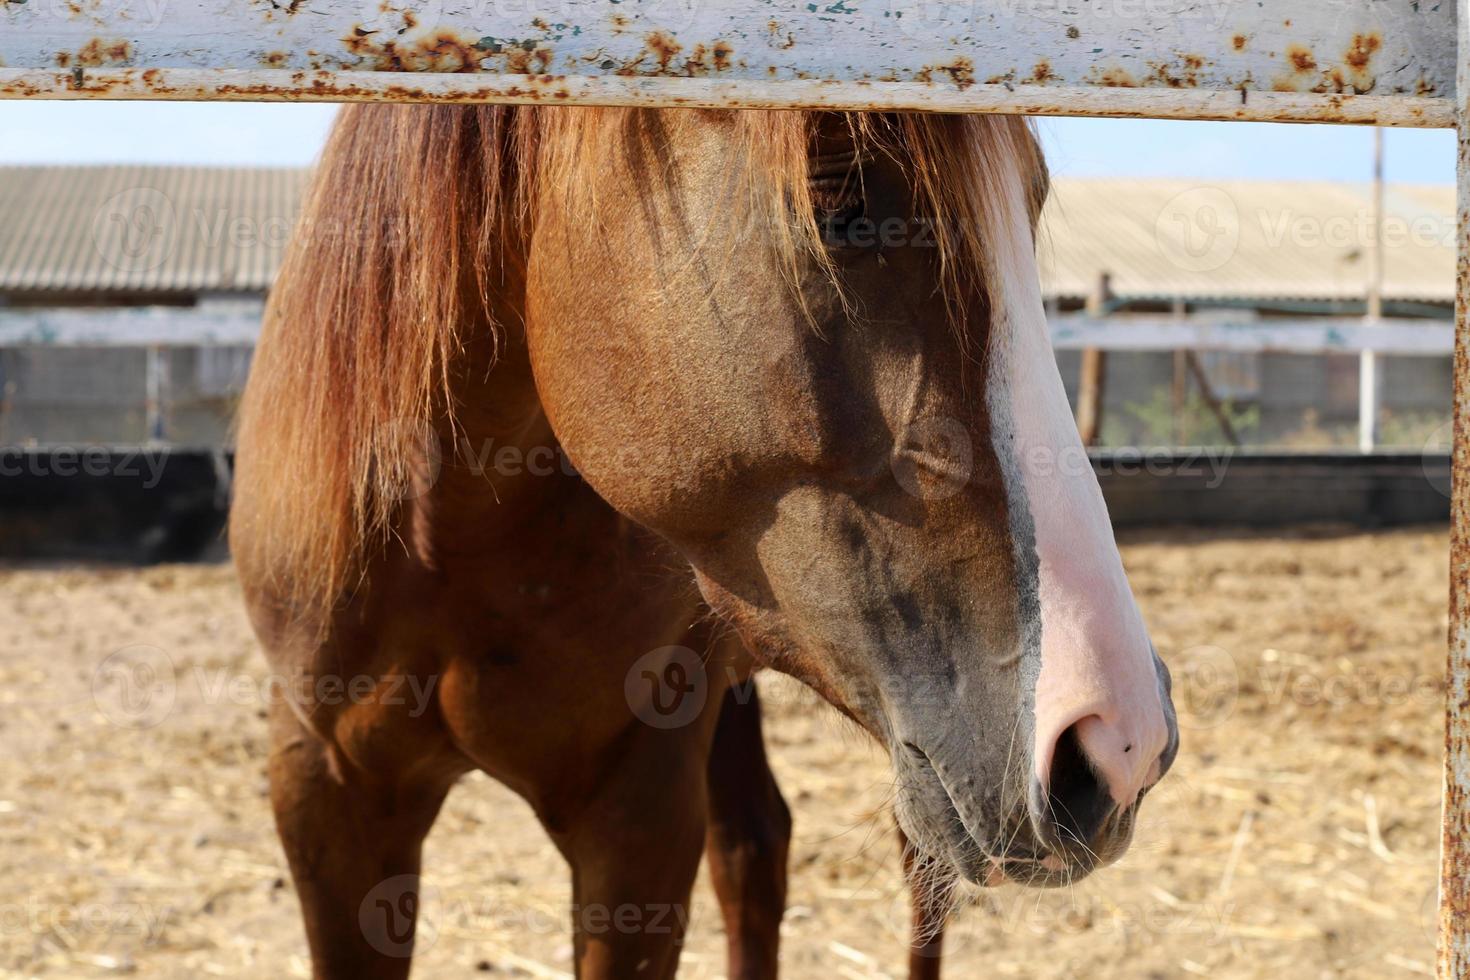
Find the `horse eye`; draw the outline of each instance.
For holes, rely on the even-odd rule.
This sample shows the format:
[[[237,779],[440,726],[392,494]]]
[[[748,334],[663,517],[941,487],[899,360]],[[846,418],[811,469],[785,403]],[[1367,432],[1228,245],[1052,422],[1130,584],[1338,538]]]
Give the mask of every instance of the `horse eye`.
[[[860,194],[856,194],[841,202],[818,202],[815,207],[816,222],[823,241],[830,247],[851,247],[857,244],[852,233],[856,224],[866,217],[866,203]]]

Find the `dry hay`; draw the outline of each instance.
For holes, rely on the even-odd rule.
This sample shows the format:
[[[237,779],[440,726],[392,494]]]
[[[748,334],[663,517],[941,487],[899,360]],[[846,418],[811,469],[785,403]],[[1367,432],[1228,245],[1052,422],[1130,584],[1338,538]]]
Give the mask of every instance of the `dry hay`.
[[[1442,649],[1446,626],[1446,535],[1440,530],[1375,535],[1250,537],[1156,535],[1125,540],[1125,557],[1159,649],[1174,668],[1186,743],[1175,772],[1150,800],[1136,846],[1123,863],[1068,892],[988,891],[952,930],[952,977],[1381,977],[1430,973],[1437,837]],[[50,977],[308,975],[295,901],[271,828],[263,775],[265,735],[257,682],[264,676],[227,568],[176,567],[147,570],[0,570],[0,615],[9,641],[0,665],[0,735],[8,753],[0,778],[0,975]],[[792,683],[766,678],[773,760],[798,820],[785,948],[788,977],[901,977],[906,909],[884,803],[891,790],[883,757]],[[519,800],[486,778],[469,778],[451,798],[427,849],[433,939],[414,976],[567,976],[570,972],[564,867]],[[165,650],[180,678],[173,710],[156,726],[136,731],[110,723],[91,694],[96,669],[111,652],[137,643]],[[701,882],[683,977],[722,976],[722,938],[709,888]]]

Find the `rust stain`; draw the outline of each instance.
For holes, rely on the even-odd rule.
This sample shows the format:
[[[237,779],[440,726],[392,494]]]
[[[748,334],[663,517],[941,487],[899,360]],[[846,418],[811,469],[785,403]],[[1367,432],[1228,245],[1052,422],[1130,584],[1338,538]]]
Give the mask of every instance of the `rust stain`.
[[[1312,71],[1318,67],[1315,57],[1311,50],[1299,45],[1290,45],[1287,51],[1287,57],[1296,72],[1301,73]]]
[[[939,66],[938,70],[945,72],[960,89],[967,89],[975,83],[973,62],[968,57],[959,57],[948,64]]]
[[[736,65],[734,45],[725,39],[694,43],[685,57],[679,57],[685,50],[685,46],[665,31],[656,31],[646,36],[644,49],[635,57],[620,64],[604,57],[599,66],[603,70],[623,77],[642,76],[693,77],[727,71]],[[774,76],[779,73],[775,66],[768,66],[767,73]],[[743,59],[737,64],[745,66]]]
[[[480,46],[480,40],[459,34],[449,29],[442,29],[412,40],[400,40],[396,36],[379,40],[380,31],[369,30],[358,24],[341,40],[348,52],[367,63],[373,71],[422,71],[449,73],[476,72],[490,53]],[[533,55],[542,54],[541,63],[549,63],[550,53],[538,48],[535,52],[513,47],[507,54],[507,70],[522,74],[528,73]]]
[[[262,56],[260,62],[262,66],[270,68],[281,68],[285,66],[289,58],[289,54],[284,51],[272,51]]]
[[[1382,47],[1382,36],[1375,34],[1359,34],[1355,36],[1345,55],[1345,61],[1355,72],[1366,72],[1370,65],[1373,57]]]
[[[1235,51],[1243,51],[1247,47],[1249,39],[1245,34],[1236,33],[1231,41]]]
[[[643,62],[647,56],[646,50],[630,61],[625,62],[617,68],[615,73],[620,76],[631,76],[639,74],[639,70]]]
[[[1182,77],[1176,75],[1172,72],[1171,67],[1168,63],[1149,63],[1152,70],[1151,77],[1168,87],[1175,88],[1187,87]]]
[[[1359,34],[1354,37],[1344,55],[1342,65],[1320,66],[1315,55],[1308,49],[1299,45],[1288,46],[1287,57],[1292,73],[1274,80],[1272,89],[1279,92],[1309,92],[1323,95],[1356,94],[1371,94],[1377,88],[1377,78],[1372,69],[1373,58],[1383,45],[1382,36],[1375,34]]]
[[[1137,87],[1138,83],[1131,74],[1123,69],[1114,67],[1103,70],[1096,75],[1097,83],[1105,87],[1123,87],[1128,88]]]
[[[1383,47],[1382,37],[1376,33],[1355,35],[1343,58],[1350,77],[1344,78],[1341,70],[1334,71],[1332,81],[1338,91],[1350,91],[1360,94],[1371,93],[1377,86],[1377,78],[1372,66],[1374,57]]]
[[[1200,73],[1207,63],[1202,55],[1188,53],[1179,55],[1177,64],[1166,62],[1149,62],[1152,71],[1150,77],[1168,87],[1175,88],[1197,88],[1200,84]]]
[[[54,59],[57,66],[62,68],[105,67],[125,66],[132,58],[132,51],[130,42],[124,39],[107,40],[100,38],[93,38],[76,52],[58,52]]]
[[[283,3],[278,0],[250,0],[254,4],[267,8],[267,20],[274,19],[275,13],[281,13],[288,17],[294,16],[305,5],[305,0],[287,0]]]
[[[1031,74],[1030,80],[1042,84],[1059,77],[1053,70],[1050,63],[1047,59],[1042,59],[1035,65]]]
[[[490,52],[503,58],[503,71],[514,74],[544,74],[549,70],[553,56],[552,50],[537,43],[528,41],[515,45],[504,46]],[[485,48],[482,40],[474,46],[481,53],[477,64],[484,61]]]
[[[685,74],[692,76],[708,73],[709,67],[707,62],[708,51],[703,42],[695,45],[691,54],[686,63]]]
[[[1323,81],[1313,87],[1312,91],[1317,94],[1335,93],[1340,94],[1354,89],[1344,77],[1341,68],[1335,68],[1323,73]]]
[[[1356,89],[1343,76],[1341,69],[1321,69],[1314,53],[1302,45],[1294,44],[1287,47],[1286,58],[1291,70],[1291,74],[1273,79],[1272,90],[1279,92],[1302,92],[1307,91],[1320,94],[1349,92]]]
[[[655,55],[662,71],[667,71],[674,58],[682,51],[682,47],[675,38],[663,31],[656,31],[646,36],[645,42],[647,49]]]

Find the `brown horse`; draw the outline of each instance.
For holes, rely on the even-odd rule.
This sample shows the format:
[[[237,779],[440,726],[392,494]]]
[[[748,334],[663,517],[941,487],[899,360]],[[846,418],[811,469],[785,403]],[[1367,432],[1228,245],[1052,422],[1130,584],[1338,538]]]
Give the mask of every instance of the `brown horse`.
[[[422,842],[452,782],[478,767],[526,797],[573,870],[575,962],[581,977],[671,977],[700,852],[708,854],[729,937],[731,977],[774,976],[790,817],[766,765],[747,679],[756,662],[799,676],[891,752],[910,872],[920,884],[918,971],[933,976],[933,937],[954,881],[1064,884],[1117,857],[1127,845],[1140,796],[1166,771],[1178,745],[1166,673],[1150,645],[1119,560],[1097,484],[1079,444],[1045,333],[1031,237],[1047,177],[1026,123],[990,117],[672,110],[407,106],[346,109],[337,125],[271,305],[242,414],[232,543],[254,623],[272,664],[303,694],[273,717],[272,797],[319,977],[406,975]]]

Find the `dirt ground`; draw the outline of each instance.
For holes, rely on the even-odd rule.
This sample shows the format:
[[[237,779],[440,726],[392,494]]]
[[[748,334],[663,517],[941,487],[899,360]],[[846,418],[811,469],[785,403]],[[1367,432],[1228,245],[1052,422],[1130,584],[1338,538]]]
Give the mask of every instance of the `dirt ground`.
[[[1136,844],[1121,864],[1068,891],[1034,893],[1011,886],[979,894],[951,928],[950,975],[1062,978],[1267,977],[1387,977],[1431,973],[1448,541],[1442,529],[1371,535],[1312,533],[1268,537],[1162,534],[1126,537],[1124,556],[1158,648],[1173,670],[1185,744],[1175,770],[1146,803]],[[0,976],[308,976],[295,899],[265,800],[262,667],[226,567],[166,567],[147,570],[0,569],[0,746]],[[796,816],[792,887],[783,943],[787,977],[902,977],[907,914],[885,802],[890,786],[885,758],[792,682],[763,678],[774,764]],[[414,976],[563,976],[570,972],[564,867],[519,799],[486,778],[468,778],[451,797],[427,846],[424,950]],[[712,979],[724,973],[718,912],[702,879],[681,976]],[[118,651],[172,674],[173,700],[161,707],[110,689],[109,657]]]

